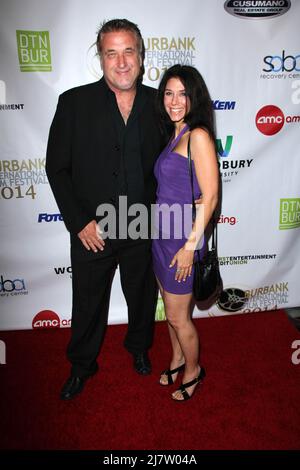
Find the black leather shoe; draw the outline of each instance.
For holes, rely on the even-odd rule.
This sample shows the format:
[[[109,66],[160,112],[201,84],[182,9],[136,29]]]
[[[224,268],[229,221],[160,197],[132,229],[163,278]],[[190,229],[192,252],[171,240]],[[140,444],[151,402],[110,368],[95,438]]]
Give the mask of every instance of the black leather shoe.
[[[69,400],[71,399],[80,393],[83,389],[86,381],[88,377],[84,378],[76,376],[72,376],[67,379],[67,380],[63,386],[61,391],[60,398],[63,400]]]
[[[138,353],[133,355],[134,360],[133,364],[136,372],[142,375],[149,375],[151,372],[151,365],[147,352],[142,352],[144,353]]]

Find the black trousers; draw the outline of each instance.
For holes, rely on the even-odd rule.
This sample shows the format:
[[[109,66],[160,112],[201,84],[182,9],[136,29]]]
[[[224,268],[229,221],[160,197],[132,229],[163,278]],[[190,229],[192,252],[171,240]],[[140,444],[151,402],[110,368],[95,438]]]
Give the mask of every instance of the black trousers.
[[[77,376],[83,377],[93,374],[97,369],[97,359],[107,325],[112,280],[116,269],[119,265],[121,284],[128,308],[128,327],[124,342],[125,347],[131,354],[147,351],[152,344],[157,296],[158,291],[152,267],[151,244],[149,240],[129,240],[106,240],[105,250],[97,255],[91,253],[84,259],[71,254],[72,268],[73,299],[72,314],[71,337],[67,350],[67,356],[72,365],[71,374]]]

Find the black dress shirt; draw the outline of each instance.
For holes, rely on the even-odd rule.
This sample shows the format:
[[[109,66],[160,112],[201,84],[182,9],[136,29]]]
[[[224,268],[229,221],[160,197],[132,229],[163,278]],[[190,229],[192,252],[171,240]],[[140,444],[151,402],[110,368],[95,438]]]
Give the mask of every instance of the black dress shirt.
[[[133,106],[126,124],[125,123],[119,109],[115,95],[107,85],[107,93],[110,109],[112,114],[116,137],[116,148],[119,153],[119,167],[115,175],[116,179],[115,196],[115,205],[118,209],[118,204],[119,196],[127,196],[127,201],[128,207],[135,203],[143,203],[145,199],[144,188],[144,182],[142,164],[141,159],[142,155],[140,141],[140,133],[138,117],[142,103],[141,96],[141,89],[139,83],[133,105]]]

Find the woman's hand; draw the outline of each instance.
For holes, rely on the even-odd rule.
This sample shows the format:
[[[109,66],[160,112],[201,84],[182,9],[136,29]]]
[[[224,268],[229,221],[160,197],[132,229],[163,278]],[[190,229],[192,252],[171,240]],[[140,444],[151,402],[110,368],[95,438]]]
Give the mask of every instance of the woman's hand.
[[[185,281],[187,277],[191,275],[194,259],[194,250],[187,249],[185,244],[175,255],[172,260],[169,267],[173,267],[177,262],[175,278],[178,282]]]

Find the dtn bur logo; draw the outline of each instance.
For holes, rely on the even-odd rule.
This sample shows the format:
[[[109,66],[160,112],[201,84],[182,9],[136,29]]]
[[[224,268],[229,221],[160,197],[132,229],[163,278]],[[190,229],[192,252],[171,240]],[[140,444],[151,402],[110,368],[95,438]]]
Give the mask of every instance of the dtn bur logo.
[[[49,32],[47,31],[33,31],[17,30],[16,33],[17,37],[18,53],[20,68],[21,72],[47,71],[47,72],[52,70],[51,61],[51,56]]]
[[[280,217],[279,228],[280,230],[289,229],[300,227],[300,198],[287,198],[283,199],[280,199]]]

